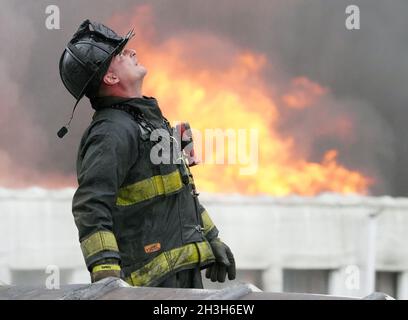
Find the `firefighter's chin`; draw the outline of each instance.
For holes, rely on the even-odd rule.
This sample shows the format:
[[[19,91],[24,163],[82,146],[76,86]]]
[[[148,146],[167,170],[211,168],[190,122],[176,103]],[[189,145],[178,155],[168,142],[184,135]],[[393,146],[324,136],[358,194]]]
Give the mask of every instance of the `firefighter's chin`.
[[[138,77],[140,78],[144,77],[147,73],[147,69],[142,65],[141,64],[137,64],[136,66],[136,70],[135,70]]]

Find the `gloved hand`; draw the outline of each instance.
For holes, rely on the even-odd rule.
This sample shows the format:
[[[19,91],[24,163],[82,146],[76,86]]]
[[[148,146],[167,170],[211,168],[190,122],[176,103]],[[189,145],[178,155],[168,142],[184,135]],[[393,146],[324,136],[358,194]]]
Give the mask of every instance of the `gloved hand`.
[[[236,269],[234,257],[229,247],[218,238],[214,238],[210,243],[213,252],[216,259],[215,263],[209,267],[206,271],[206,278],[211,279],[212,282],[217,282],[215,281],[224,282],[225,280],[227,272],[229,280],[234,280],[236,276]]]
[[[115,259],[105,259],[100,261],[99,261],[92,267],[91,278],[91,282],[93,283],[108,277],[115,277],[120,278],[121,276],[121,269],[117,260]]]

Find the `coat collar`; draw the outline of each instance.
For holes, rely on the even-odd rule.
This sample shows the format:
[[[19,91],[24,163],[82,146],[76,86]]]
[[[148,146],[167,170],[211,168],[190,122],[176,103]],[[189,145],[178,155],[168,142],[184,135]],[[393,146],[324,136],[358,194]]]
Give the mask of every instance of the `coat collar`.
[[[154,97],[148,97],[146,96],[134,98],[112,96],[103,97],[93,98],[92,97],[91,102],[92,106],[96,111],[116,105],[126,105],[131,107],[135,109],[135,111],[141,113],[145,119],[151,121],[155,126],[160,127],[163,122],[163,116],[157,101]]]

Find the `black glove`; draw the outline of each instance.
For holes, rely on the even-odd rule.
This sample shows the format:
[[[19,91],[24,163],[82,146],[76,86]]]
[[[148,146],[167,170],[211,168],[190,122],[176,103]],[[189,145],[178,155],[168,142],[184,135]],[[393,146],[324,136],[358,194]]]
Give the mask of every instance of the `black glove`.
[[[236,276],[236,269],[234,257],[229,247],[225,244],[218,238],[214,238],[210,243],[213,252],[216,259],[215,263],[210,266],[206,271],[206,278],[211,279],[212,282],[224,282],[228,272],[228,280],[234,280]]]
[[[100,261],[99,261],[92,267],[91,278],[91,282],[93,283],[108,277],[113,277],[120,278],[121,276],[121,269],[117,259],[105,259]]]

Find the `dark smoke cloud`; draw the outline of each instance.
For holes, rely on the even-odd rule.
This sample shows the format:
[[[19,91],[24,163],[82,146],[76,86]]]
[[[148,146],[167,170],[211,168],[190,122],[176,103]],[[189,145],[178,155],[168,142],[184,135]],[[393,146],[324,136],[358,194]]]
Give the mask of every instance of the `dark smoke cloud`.
[[[36,37],[31,21],[16,19],[15,15],[9,13],[14,13],[14,7],[9,3],[4,3],[0,12],[0,29],[5,37],[2,46],[0,53],[0,82],[1,112],[0,125],[2,134],[0,136],[0,168],[2,172],[8,171],[8,175],[18,174],[19,167],[33,166],[41,161],[41,156],[45,151],[47,138],[44,128],[35,123],[29,114],[26,110],[30,103],[30,95],[22,94],[22,81],[31,68],[25,53],[30,51],[34,44]],[[16,35],[5,34],[7,30],[17,30]],[[24,40],[21,39],[24,34]]]
[[[239,46],[265,54],[272,63],[272,71],[265,70],[265,75],[275,82],[282,95],[292,77],[304,76],[330,89],[330,99],[321,101],[314,107],[300,111],[281,110],[284,122],[281,132],[295,137],[300,146],[305,146],[311,160],[320,161],[324,152],[332,148],[338,149],[340,162],[351,168],[375,177],[379,183],[371,191],[376,194],[408,195],[408,175],[407,114],[408,91],[404,87],[408,80],[408,34],[408,2],[404,0],[381,1],[367,0],[346,1],[302,0],[233,0],[111,1],[103,0],[81,1],[19,1],[6,0],[2,2],[0,35],[5,39],[0,54],[0,89],[3,97],[2,110],[2,127],[6,129],[0,140],[0,155],[7,155],[9,162],[43,171],[54,171],[67,174],[74,172],[76,150],[80,137],[90,118],[91,112],[85,100],[79,106],[70,133],[61,143],[55,133],[68,118],[74,101],[61,84],[58,73],[58,59],[66,43],[81,21],[87,18],[106,22],[114,13],[126,13],[136,5],[148,3],[152,5],[156,19],[157,37],[162,39],[186,31],[207,31],[230,39]],[[344,26],[346,6],[352,3],[359,5],[361,10],[361,31],[347,31]],[[331,131],[328,123],[342,116],[352,117],[354,124],[352,137],[342,137]],[[61,11],[61,30],[47,30],[44,25],[47,4],[57,4]],[[320,122],[316,124],[316,111]]]

